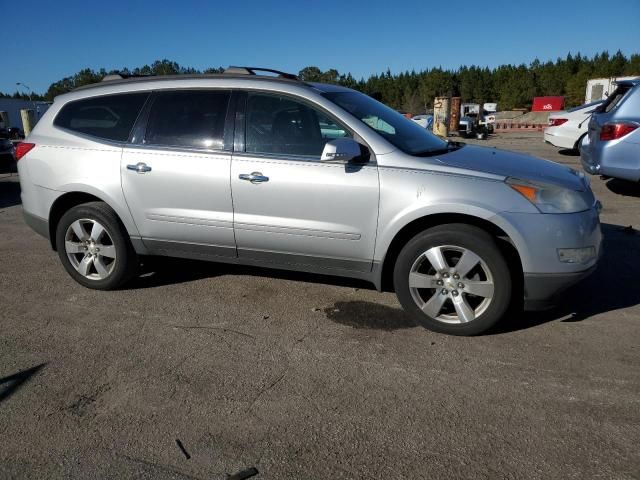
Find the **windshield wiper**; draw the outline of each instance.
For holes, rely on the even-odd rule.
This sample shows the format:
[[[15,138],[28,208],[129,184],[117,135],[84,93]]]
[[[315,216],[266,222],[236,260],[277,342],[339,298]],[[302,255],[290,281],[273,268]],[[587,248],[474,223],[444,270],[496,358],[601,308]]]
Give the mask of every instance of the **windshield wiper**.
[[[415,156],[426,157],[433,156],[450,153],[451,152],[459,149],[466,145],[465,143],[461,142],[448,142],[447,146],[443,148],[431,149],[418,152],[411,154]]]

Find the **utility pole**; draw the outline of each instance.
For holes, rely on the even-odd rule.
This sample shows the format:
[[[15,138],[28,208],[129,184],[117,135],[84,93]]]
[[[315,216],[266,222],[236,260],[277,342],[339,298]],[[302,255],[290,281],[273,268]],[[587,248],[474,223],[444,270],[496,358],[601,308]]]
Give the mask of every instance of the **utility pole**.
[[[23,127],[24,135],[28,136],[38,119],[38,112],[32,98],[32,89],[27,85],[21,82],[16,82],[16,85],[28,89],[29,93],[29,99],[32,106],[32,110],[24,109],[20,110]]]
[[[32,97],[32,89],[27,85],[21,82],[16,82],[16,86],[20,86],[27,89],[29,92],[29,97],[30,101],[32,104],[33,107],[34,105]]]

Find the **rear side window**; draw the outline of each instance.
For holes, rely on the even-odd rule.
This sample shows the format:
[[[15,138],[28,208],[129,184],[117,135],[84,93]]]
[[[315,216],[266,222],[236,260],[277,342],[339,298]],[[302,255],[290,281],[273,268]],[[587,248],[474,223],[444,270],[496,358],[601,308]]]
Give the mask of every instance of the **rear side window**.
[[[70,102],[63,107],[54,120],[54,125],[73,131],[103,139],[118,141],[126,141],[149,93],[138,93],[111,95],[96,97]]]
[[[157,93],[150,112],[144,142],[146,144],[164,146],[178,146],[195,148],[218,149],[223,149],[224,143],[223,139],[225,119],[230,96],[230,91],[203,91],[177,91]]]

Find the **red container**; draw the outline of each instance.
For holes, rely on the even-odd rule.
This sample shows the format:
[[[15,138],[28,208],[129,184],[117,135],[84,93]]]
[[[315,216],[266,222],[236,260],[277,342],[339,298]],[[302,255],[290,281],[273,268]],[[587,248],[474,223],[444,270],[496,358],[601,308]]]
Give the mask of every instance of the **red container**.
[[[532,111],[558,111],[563,110],[564,106],[564,96],[545,96],[543,97],[534,97],[532,107]]]

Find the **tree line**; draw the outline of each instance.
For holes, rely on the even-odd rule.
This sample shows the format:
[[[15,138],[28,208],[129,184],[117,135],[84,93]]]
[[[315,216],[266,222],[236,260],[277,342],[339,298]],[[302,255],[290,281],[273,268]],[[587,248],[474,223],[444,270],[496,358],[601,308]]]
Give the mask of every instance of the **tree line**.
[[[436,96],[460,96],[464,102],[497,102],[501,111],[516,108],[530,108],[534,96],[563,95],[567,107],[581,105],[584,100],[587,80],[591,78],[640,75],[640,54],[632,54],[627,57],[619,51],[612,55],[605,51],[591,57],[570,53],[564,58],[543,62],[536,59],[528,65],[524,64],[516,65],[509,64],[491,68],[473,65],[460,67],[456,70],[433,67],[419,71],[409,71],[393,74],[389,69],[385,72],[357,80],[350,73],[342,74],[334,69],[324,71],[314,66],[304,67],[298,74],[303,81],[340,84],[372,95],[395,109],[413,113],[420,113],[431,109]],[[52,83],[45,93],[31,95],[34,100],[52,101],[54,97],[84,85],[99,82],[105,75],[117,73],[129,75],[153,75],[219,73],[223,71],[222,67],[200,70],[182,66],[175,62],[165,59],[133,69],[111,70],[86,68],[73,75]],[[23,92],[16,92],[12,95],[0,94],[1,97],[30,98]]]

